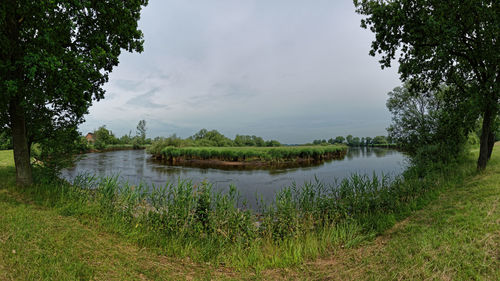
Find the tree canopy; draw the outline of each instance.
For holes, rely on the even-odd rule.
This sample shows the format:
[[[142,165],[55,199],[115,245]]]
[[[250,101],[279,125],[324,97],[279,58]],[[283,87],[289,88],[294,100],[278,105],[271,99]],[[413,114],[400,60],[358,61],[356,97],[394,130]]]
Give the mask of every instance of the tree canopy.
[[[427,153],[433,155],[428,159],[437,159],[446,161],[456,155],[463,149],[469,135],[474,129],[478,114],[474,109],[474,105],[463,101],[458,101],[454,98],[458,97],[453,94],[454,89],[443,85],[438,89],[425,92],[420,92],[421,88],[416,91],[408,82],[401,87],[397,87],[388,94],[389,98],[387,102],[387,107],[392,114],[392,123],[388,129],[389,136],[412,155],[420,154],[424,149]],[[434,145],[434,149],[428,148]]]
[[[493,147],[494,137],[492,128],[495,118],[499,112],[500,82],[500,47],[499,43],[500,27],[500,2],[480,0],[463,1],[459,0],[444,1],[438,0],[398,0],[390,1],[368,0],[354,0],[358,13],[366,16],[361,22],[361,26],[375,32],[375,39],[372,43],[370,52],[371,56],[381,55],[380,62],[382,68],[391,66],[391,62],[397,58],[400,65],[399,72],[403,81],[412,80],[418,82],[426,87],[436,89],[443,84],[455,87],[453,93],[460,96],[460,101],[472,102],[482,115],[482,132],[480,140],[481,145],[477,168],[484,169]]]
[[[48,1],[5,0],[0,2],[0,74],[2,78],[0,85],[0,121],[10,127],[12,133],[17,180],[18,184],[31,184],[32,180],[29,159],[29,147],[32,142],[53,138],[58,130],[66,131],[69,127],[76,129],[76,125],[83,122],[83,117],[94,100],[103,99],[105,92],[102,87],[108,80],[108,75],[118,63],[121,50],[142,52],[143,48],[143,35],[137,25],[142,7],[147,4],[147,0],[73,1],[64,1],[60,0]]]
[[[146,141],[146,129],[147,131],[146,125],[146,121],[144,120],[140,120],[138,123],[137,128],[136,126],[137,131],[136,133],[138,138],[140,139],[141,144],[144,144]]]

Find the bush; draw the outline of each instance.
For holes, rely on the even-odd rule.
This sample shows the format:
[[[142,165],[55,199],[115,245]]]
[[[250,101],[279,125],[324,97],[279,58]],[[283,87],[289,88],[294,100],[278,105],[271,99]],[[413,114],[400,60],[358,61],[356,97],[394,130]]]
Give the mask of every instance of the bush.
[[[3,150],[12,149],[12,139],[10,135],[7,131],[2,131],[0,134],[0,150]]]

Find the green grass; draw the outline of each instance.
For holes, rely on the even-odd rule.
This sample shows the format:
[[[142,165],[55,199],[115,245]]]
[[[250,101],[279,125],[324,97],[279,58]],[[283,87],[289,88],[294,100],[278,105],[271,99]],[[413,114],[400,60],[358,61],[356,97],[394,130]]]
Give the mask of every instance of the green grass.
[[[44,208],[29,202],[23,201],[21,196],[3,189],[0,193],[0,207],[2,211],[0,215],[0,280],[7,280],[145,280],[163,279],[178,280],[191,277],[204,278],[211,275],[213,270],[207,266],[201,267],[188,261],[170,259],[126,241],[123,237],[106,232],[97,225],[90,223],[86,224],[74,217],[61,216],[57,210]]]
[[[0,179],[2,179],[0,182],[0,186],[6,187],[9,186],[14,186],[15,182],[15,171],[13,157],[13,151],[11,150],[0,150]]]
[[[261,222],[267,232],[258,232],[244,243],[241,236],[254,220],[246,221],[244,212],[231,208],[230,198],[216,200],[219,209],[183,208],[180,203],[188,201],[194,206],[203,206],[204,196],[211,193],[198,192],[196,197],[191,197],[193,185],[173,186],[178,198],[169,204],[179,204],[177,213],[162,216],[129,216],[128,205],[139,209],[145,205],[129,203],[142,201],[122,185],[122,197],[115,197],[114,185],[102,183],[97,191],[80,193],[70,189],[48,185],[39,186],[35,189],[19,190],[13,186],[14,171],[11,151],[0,151],[0,174],[4,180],[0,184],[0,280],[25,279],[59,280],[93,279],[104,280],[171,279],[193,278],[198,279],[348,279],[359,280],[416,279],[499,280],[500,206],[500,150],[497,146],[487,170],[479,175],[475,171],[475,161],[471,158],[449,167],[436,167],[436,172],[424,180],[404,181],[397,190],[387,189],[382,179],[369,185],[361,176],[345,183],[341,204],[328,204],[317,191],[322,189],[313,183],[298,190],[284,189]],[[186,225],[176,225],[176,217],[187,210]],[[329,216],[317,215],[318,210],[325,211]],[[339,210],[348,211],[348,216],[344,218]],[[354,194],[347,191],[349,186],[355,189]],[[204,227],[214,230],[214,235],[207,231]],[[318,226],[318,219],[326,223]],[[372,240],[376,233],[383,234]],[[156,199],[161,201],[161,191]],[[207,216],[199,210],[208,211]],[[200,219],[208,224],[200,224]]]
[[[158,157],[159,156],[171,161],[178,159],[191,160],[208,160],[213,159],[227,161],[265,161],[269,162],[290,161],[294,161],[298,159],[307,160],[319,160],[336,158],[341,157],[346,153],[347,147],[342,145],[328,145],[326,146],[303,146],[259,147],[167,147],[163,148],[151,147],[148,152]]]
[[[343,251],[333,256],[316,261],[302,268],[302,272],[294,273],[303,278],[342,280],[500,280],[500,146],[498,142],[486,170],[480,173],[475,172],[475,157],[472,157],[464,169],[468,171],[468,175],[463,182],[449,184],[439,196],[426,207],[412,215],[373,241],[364,243],[360,247]]]

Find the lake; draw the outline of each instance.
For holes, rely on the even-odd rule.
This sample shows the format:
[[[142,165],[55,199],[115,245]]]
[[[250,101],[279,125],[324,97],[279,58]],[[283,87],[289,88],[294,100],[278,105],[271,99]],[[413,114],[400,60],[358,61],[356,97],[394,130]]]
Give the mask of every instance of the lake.
[[[176,182],[180,179],[191,180],[194,184],[205,180],[213,184],[215,190],[226,190],[231,183],[236,186],[243,198],[247,199],[248,205],[252,208],[256,206],[256,199],[261,197],[269,203],[274,197],[275,192],[294,183],[299,185],[317,179],[325,183],[330,183],[348,177],[351,173],[386,175],[393,177],[402,173],[407,165],[407,159],[404,154],[396,150],[377,148],[350,148],[343,159],[326,161],[322,163],[304,167],[263,169],[257,170],[227,169],[223,170],[211,168],[175,166],[171,166],[155,160],[144,150],[127,150],[85,154],[76,162],[74,167],[62,171],[62,176],[71,181],[79,174],[88,173],[100,176],[108,176],[119,175],[120,179],[136,185],[142,181],[147,184],[163,185],[167,182]]]

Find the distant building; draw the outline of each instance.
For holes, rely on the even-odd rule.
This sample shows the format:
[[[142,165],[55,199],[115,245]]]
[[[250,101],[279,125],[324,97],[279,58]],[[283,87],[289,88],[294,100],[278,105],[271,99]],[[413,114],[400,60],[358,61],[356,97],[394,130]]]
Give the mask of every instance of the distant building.
[[[89,132],[85,137],[89,143],[94,143],[95,141],[95,139],[94,134]]]

